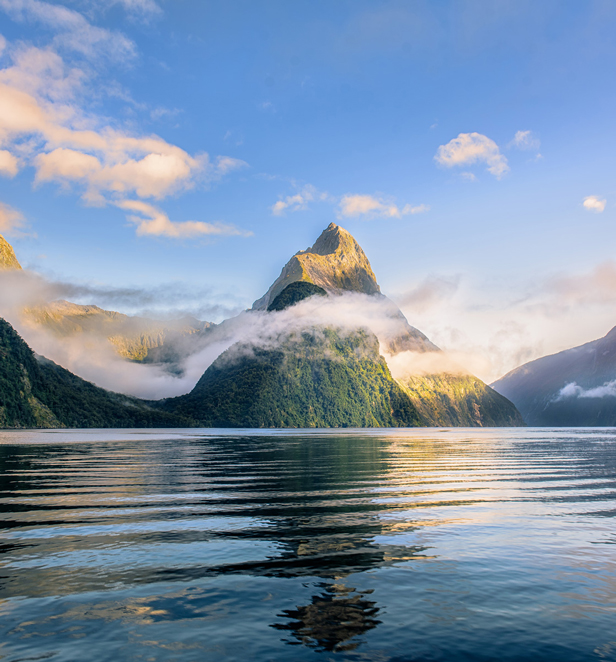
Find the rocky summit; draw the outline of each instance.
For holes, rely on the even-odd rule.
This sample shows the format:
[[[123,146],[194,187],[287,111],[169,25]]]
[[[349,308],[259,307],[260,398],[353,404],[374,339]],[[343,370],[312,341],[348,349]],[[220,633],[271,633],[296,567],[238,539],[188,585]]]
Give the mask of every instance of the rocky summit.
[[[333,222],[323,232],[312,247],[297,253],[289,260],[276,280],[265,295],[253,304],[253,310],[266,310],[272,301],[290,284],[299,281],[311,283],[330,293],[345,291],[353,291],[371,295],[380,293],[380,289],[365,253],[350,233]]]
[[[0,270],[7,270],[14,269],[21,270],[22,268],[16,257],[15,253],[11,245],[0,234]]]

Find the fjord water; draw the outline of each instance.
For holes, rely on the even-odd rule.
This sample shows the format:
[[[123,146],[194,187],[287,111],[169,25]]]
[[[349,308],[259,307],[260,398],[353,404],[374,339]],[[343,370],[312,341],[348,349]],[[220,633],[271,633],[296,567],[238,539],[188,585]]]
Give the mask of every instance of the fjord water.
[[[399,662],[417,660],[616,660],[616,431],[605,429],[514,429],[432,430],[264,431],[0,431],[0,660],[190,660],[366,660]]]

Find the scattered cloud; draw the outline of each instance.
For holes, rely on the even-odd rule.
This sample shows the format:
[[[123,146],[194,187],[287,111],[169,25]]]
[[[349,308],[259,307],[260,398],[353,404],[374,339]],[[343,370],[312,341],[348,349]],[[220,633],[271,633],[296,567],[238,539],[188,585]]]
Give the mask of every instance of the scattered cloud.
[[[596,196],[592,195],[584,198],[583,205],[586,210],[596,213],[600,213],[604,211],[607,201],[604,199],[600,199]]]
[[[265,101],[258,104],[258,108],[261,110],[265,112],[270,112],[275,113],[276,109],[274,105],[271,101]]]
[[[352,194],[347,194],[340,199],[338,217],[343,217],[350,218],[362,216],[369,217],[377,217],[400,218],[403,216],[427,212],[430,206],[423,204],[414,207],[407,203],[404,207],[400,208],[395,204],[370,195]]]
[[[522,130],[516,132],[515,136],[508,146],[523,150],[538,150],[540,147],[540,141],[531,130],[520,131]]]
[[[448,143],[439,147],[434,158],[437,163],[444,167],[465,166],[477,163],[486,163],[488,171],[498,179],[502,178],[509,170],[507,159],[501,152],[497,144],[486,136],[475,132],[473,133],[460,133],[457,138],[453,139]]]
[[[92,25],[82,14],[67,7],[37,0],[0,0],[0,10],[6,13],[14,20],[20,22],[35,22],[56,33],[51,44],[56,48],[76,52],[92,60],[108,59],[123,62],[132,61],[136,56],[136,48],[134,43],[120,32],[109,30]]]
[[[308,203],[316,200],[325,201],[331,197],[326,192],[320,192],[313,186],[309,184],[304,186],[295,194],[282,198],[274,204],[271,208],[273,214],[278,216],[282,215],[288,211],[293,212],[308,209]]]
[[[20,230],[24,227],[25,220],[21,212],[7,205],[0,202],[0,234],[21,234]]]
[[[159,236],[182,239],[203,236],[229,236],[233,235],[247,236],[253,233],[240,230],[231,225],[219,223],[210,223],[198,221],[191,221],[177,222],[171,221],[163,211],[152,205],[138,200],[123,200],[115,204],[122,209],[134,213],[127,216],[128,220],[137,225],[137,236]]]
[[[163,107],[158,107],[150,111],[150,116],[152,120],[157,121],[165,119],[170,119],[176,117],[182,112],[180,109],[175,108],[171,109]]]
[[[194,155],[156,135],[138,135],[109,124],[107,120],[85,110],[92,92],[88,72],[76,67],[69,67],[54,49],[19,46],[11,50],[11,65],[0,70],[0,174],[14,176],[22,165],[32,165],[35,171],[35,183],[55,182],[67,190],[76,188],[86,203],[101,205],[131,197],[159,200],[173,194],[193,188],[196,184],[211,182],[248,165],[243,161],[229,156],[218,156],[212,162],[207,153]],[[63,7],[50,7],[38,0],[18,0],[10,9],[18,17],[22,15],[50,16],[49,21],[62,24],[76,21],[72,11],[56,13]],[[0,8],[8,6],[7,0],[0,0]]]
[[[215,167],[216,171],[219,175],[224,175],[230,172],[244,168],[250,166],[244,161],[236,158],[225,156],[217,156],[216,163]]]
[[[105,3],[110,4],[120,4],[129,14],[138,15],[144,17],[160,16],[163,12],[160,6],[153,0],[105,0]]]

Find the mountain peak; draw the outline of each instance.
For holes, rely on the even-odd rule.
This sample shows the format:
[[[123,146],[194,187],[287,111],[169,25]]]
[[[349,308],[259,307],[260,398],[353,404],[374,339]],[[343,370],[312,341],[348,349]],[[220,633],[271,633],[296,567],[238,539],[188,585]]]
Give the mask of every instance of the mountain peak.
[[[14,269],[21,270],[22,268],[16,257],[12,246],[6,241],[2,235],[0,235],[0,270],[7,270]]]
[[[285,266],[280,275],[264,296],[253,304],[253,310],[265,310],[271,301],[289,285],[297,281],[305,281],[320,287],[330,294],[345,291],[354,291],[372,295],[380,293],[380,289],[366,255],[352,235],[343,228],[331,222],[311,247],[294,255]]]

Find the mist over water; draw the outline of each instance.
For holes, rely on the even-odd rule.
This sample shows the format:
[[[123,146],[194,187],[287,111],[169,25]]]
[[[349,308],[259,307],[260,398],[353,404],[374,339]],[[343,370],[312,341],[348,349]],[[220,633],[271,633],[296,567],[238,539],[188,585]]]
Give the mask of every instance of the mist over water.
[[[0,431],[0,642],[2,660],[313,660],[616,660],[616,507],[616,433],[611,430],[456,430],[270,431]]]

